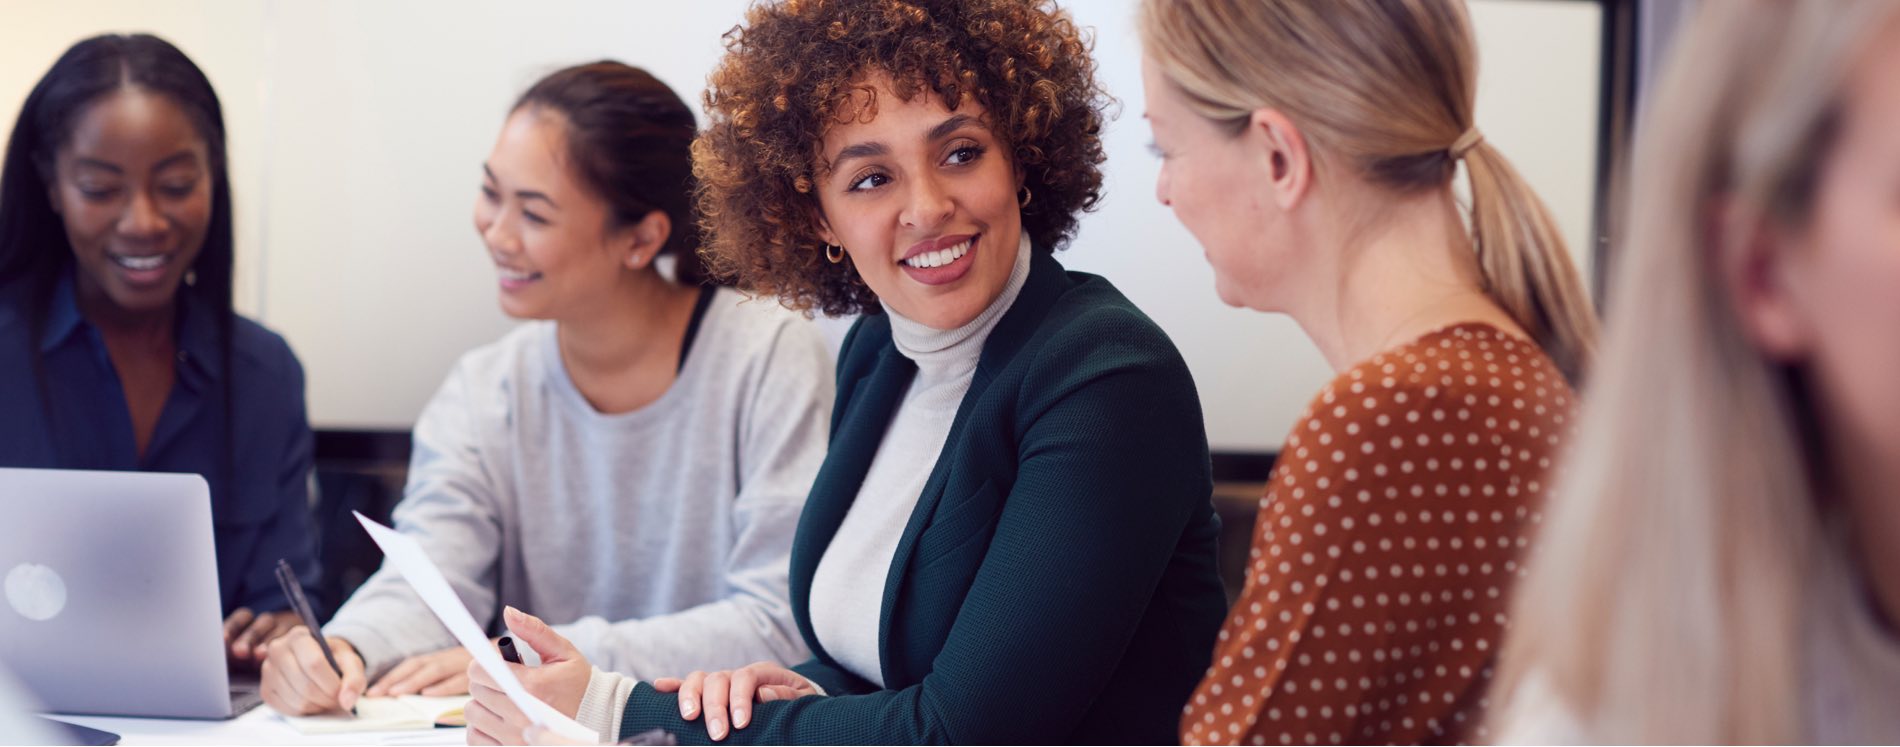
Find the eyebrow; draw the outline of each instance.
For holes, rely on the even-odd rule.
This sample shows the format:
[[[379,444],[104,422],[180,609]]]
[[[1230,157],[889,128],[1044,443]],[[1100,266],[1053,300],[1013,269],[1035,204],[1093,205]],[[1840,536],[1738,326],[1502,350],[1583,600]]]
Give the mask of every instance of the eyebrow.
[[[968,125],[975,124],[980,124],[980,120],[973,116],[966,114],[958,114],[947,119],[932,129],[927,136],[927,139],[933,141],[942,139]]]
[[[558,209],[560,205],[543,192],[532,190],[515,190],[513,194],[522,199],[539,199]],[[500,180],[485,162],[482,170],[491,181],[499,182]]]
[[[865,158],[888,155],[890,151],[887,145],[880,142],[873,141],[853,144],[840,150],[830,163],[834,171],[839,164],[855,158]],[[980,125],[982,120],[967,114],[959,114],[949,118],[932,128],[927,134],[925,139],[929,141],[940,140],[969,125]]]
[[[838,165],[853,159],[883,156],[889,154],[889,148],[881,142],[855,143],[845,147],[831,160],[834,168]]]
[[[83,157],[77,157],[74,161],[75,166],[102,170],[123,175],[126,169],[117,164],[95,158]],[[151,170],[159,171],[181,162],[191,160],[195,154],[187,150],[178,152],[166,157],[155,164]]]

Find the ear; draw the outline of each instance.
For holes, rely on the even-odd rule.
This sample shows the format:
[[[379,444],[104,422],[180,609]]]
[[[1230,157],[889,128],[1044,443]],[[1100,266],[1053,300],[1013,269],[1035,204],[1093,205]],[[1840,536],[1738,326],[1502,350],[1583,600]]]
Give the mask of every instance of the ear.
[[[1274,109],[1262,108],[1252,113],[1244,136],[1254,145],[1269,179],[1271,193],[1277,205],[1283,210],[1291,210],[1304,199],[1312,184],[1313,164],[1310,151],[1302,133],[1284,113]]]
[[[1771,359],[1793,362],[1806,357],[1813,337],[1808,317],[1790,273],[1802,252],[1798,238],[1755,211],[1746,210],[1733,200],[1717,200],[1707,218],[1714,263],[1731,309],[1750,341]]]
[[[829,245],[842,246],[842,242],[837,237],[833,231],[828,220],[822,210],[814,209],[813,216],[820,240]]]
[[[666,244],[671,232],[671,220],[664,211],[654,210],[647,213],[639,222],[621,229],[616,235],[617,251],[622,252],[624,266],[631,270],[643,270],[648,268]]]

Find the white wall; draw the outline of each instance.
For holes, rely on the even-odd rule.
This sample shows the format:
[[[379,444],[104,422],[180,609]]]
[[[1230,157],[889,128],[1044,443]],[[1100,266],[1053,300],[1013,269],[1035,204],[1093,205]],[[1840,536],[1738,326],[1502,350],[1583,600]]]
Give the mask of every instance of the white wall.
[[[481,163],[512,99],[542,74],[567,64],[608,56],[648,68],[693,104],[721,49],[720,35],[740,20],[746,0],[697,0],[687,3],[568,0],[528,4],[488,0],[433,2],[186,0],[73,0],[10,8],[0,41],[0,126],[9,128],[27,91],[66,45],[104,30],[151,30],[173,40],[204,68],[224,99],[231,138],[239,243],[239,307],[287,336],[308,369],[311,416],[318,427],[408,427],[457,354],[499,336],[510,324],[496,309],[492,271],[469,221]],[[1215,449],[1272,450],[1330,371],[1291,321],[1222,307],[1198,247],[1151,195],[1158,162],[1147,154],[1131,0],[1070,2],[1078,21],[1096,28],[1100,76],[1123,106],[1108,130],[1107,197],[1062,260],[1073,268],[1106,275],[1171,333],[1195,372]],[[1477,0],[1472,5],[1482,57],[1478,120],[1488,139],[1510,157],[1549,201],[1580,262],[1588,258],[1596,144],[1599,6],[1563,0]]]

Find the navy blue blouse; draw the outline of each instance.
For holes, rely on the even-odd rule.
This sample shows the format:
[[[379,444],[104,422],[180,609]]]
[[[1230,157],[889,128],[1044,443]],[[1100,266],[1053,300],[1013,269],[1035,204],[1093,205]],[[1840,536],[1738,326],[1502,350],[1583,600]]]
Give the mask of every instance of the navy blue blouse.
[[[0,285],[0,466],[98,470],[197,473],[209,482],[223,613],[245,606],[260,612],[287,608],[273,571],[279,557],[290,561],[306,585],[315,584],[317,572],[310,529],[308,481],[313,465],[313,437],[305,414],[303,368],[282,337],[243,317],[235,319],[231,352],[230,439],[225,438],[224,372],[215,317],[191,292],[179,293],[176,377],[143,458],[138,453],[128,405],[101,335],[79,312],[70,268],[57,284],[40,335],[32,333],[25,282]],[[33,357],[43,360],[43,368],[36,373]]]

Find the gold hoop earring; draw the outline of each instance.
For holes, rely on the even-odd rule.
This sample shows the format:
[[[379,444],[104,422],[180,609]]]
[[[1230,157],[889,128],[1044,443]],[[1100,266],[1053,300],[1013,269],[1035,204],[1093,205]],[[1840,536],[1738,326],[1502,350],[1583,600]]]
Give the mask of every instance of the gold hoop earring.
[[[835,264],[841,263],[844,257],[843,247],[827,244],[826,247],[826,256],[830,263]]]
[[[1019,208],[1025,208],[1029,205],[1033,198],[1033,192],[1025,185],[1020,187],[1021,195],[1019,202]]]

